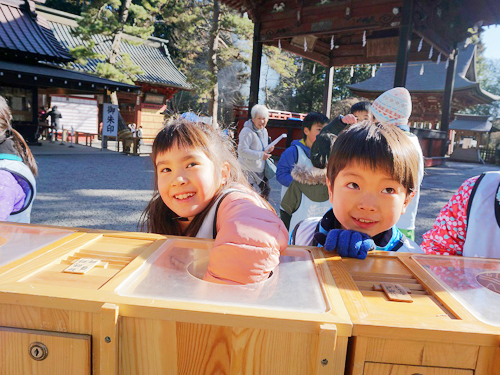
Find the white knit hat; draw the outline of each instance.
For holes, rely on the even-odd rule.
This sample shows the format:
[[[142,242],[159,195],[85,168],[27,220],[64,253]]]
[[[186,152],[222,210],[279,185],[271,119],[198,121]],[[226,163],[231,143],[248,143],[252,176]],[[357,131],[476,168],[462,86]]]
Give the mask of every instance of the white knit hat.
[[[412,108],[411,96],[408,90],[403,87],[398,87],[389,90],[380,95],[373,103],[370,108],[371,112],[377,121],[383,124],[389,124],[397,126],[406,125],[408,124],[408,120],[411,114]]]

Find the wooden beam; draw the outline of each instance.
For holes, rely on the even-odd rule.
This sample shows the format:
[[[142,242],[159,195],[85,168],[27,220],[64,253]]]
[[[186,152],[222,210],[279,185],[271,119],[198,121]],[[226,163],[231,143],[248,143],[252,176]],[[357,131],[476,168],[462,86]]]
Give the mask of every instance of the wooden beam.
[[[262,41],[312,34],[317,35],[330,35],[334,33],[361,32],[364,30],[378,29],[388,29],[398,27],[401,20],[399,15],[395,15],[392,11],[394,7],[399,7],[402,1],[387,1],[381,4],[366,6],[361,5],[353,9],[351,18],[346,19],[345,14],[345,7],[341,6],[333,6],[325,7],[319,6],[303,8],[301,14],[301,21],[300,25],[296,26],[296,10],[292,10],[276,13],[261,11],[262,31]]]
[[[282,42],[281,44],[283,49],[295,54],[316,62],[326,67],[326,66],[330,66],[330,61],[329,57],[318,53],[313,51],[309,51],[305,52],[303,48],[299,48],[294,46],[287,42]]]
[[[260,81],[261,66],[262,54],[262,50],[263,44],[258,40],[260,39],[261,23],[257,21],[254,25],[254,34],[253,43],[252,62],[250,82],[250,89],[248,111],[249,118],[253,106],[258,103],[258,98],[260,86],[259,87]]]
[[[331,114],[331,108],[333,79],[334,73],[334,68],[333,66],[331,67],[326,67],[326,72],[324,84],[323,97],[323,102],[322,111],[325,116],[329,118],[330,118]]]
[[[458,57],[458,48],[457,48],[452,60],[450,57],[449,65],[447,70],[445,88],[443,102],[443,107],[441,121],[441,126],[440,130],[448,132],[451,113],[452,100],[453,96],[454,84],[456,68]]]
[[[415,7],[415,0],[404,0],[402,15],[402,21],[400,29],[398,52],[394,82],[394,87],[405,87],[409,57],[413,25],[413,15]]]

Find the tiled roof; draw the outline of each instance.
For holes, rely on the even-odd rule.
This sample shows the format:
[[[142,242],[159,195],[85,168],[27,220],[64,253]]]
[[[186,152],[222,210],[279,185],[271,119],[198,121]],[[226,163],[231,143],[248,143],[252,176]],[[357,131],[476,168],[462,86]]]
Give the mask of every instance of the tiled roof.
[[[34,8],[33,3],[20,0],[0,0],[0,52],[4,52],[0,57],[5,60],[28,62],[39,60],[60,63],[66,63],[73,60],[69,53],[57,40],[54,36],[46,20],[33,12]]]
[[[469,115],[455,114],[455,119],[450,125],[449,130],[464,130],[478,132],[489,132],[492,128],[492,123],[488,120],[489,116],[473,115]]]
[[[179,88],[186,90],[190,90],[191,86],[187,81],[186,76],[179,71],[173,62],[168,52],[166,45],[167,41],[156,38],[150,38],[146,41],[136,38],[130,36],[124,35],[124,40],[140,41],[141,45],[134,45],[124,42],[121,43],[121,53],[128,54],[133,62],[141,67],[144,73],[137,76],[137,81],[140,82]],[[75,37],[71,34],[71,30],[77,25],[78,16],[37,5],[37,11],[47,18],[57,40],[64,46],[69,49],[84,44],[80,38]],[[101,35],[95,35],[93,39],[96,45],[94,52],[104,55],[109,52],[112,41],[107,39]],[[95,73],[97,64],[104,61],[97,59],[90,59],[86,65],[73,63],[73,69],[84,72]]]
[[[431,61],[424,62],[410,62],[408,66],[406,85],[405,87],[412,93],[440,93],[444,92],[446,77],[446,61],[438,63]],[[475,45],[471,44],[464,49],[460,47],[457,64],[454,87],[454,91],[467,90],[475,90],[478,94],[487,104],[500,99],[499,97],[481,89],[479,84],[476,80],[475,61]],[[348,86],[355,94],[363,96],[363,93],[381,93],[393,88],[395,72],[395,63],[390,63],[381,65],[373,78]],[[423,75],[420,74],[423,64]]]

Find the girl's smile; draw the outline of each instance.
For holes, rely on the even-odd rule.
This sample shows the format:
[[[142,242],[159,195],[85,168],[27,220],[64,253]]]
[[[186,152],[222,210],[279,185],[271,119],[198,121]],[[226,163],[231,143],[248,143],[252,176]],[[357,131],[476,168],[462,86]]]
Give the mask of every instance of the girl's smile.
[[[208,206],[219,189],[221,184],[228,178],[228,167],[223,166],[222,175],[215,171],[216,168],[214,163],[203,151],[193,148],[180,148],[175,144],[171,149],[157,155],[155,162],[158,181],[158,190],[163,201],[176,215],[189,219],[189,221],[180,221],[181,226],[185,228],[194,217],[200,213]]]

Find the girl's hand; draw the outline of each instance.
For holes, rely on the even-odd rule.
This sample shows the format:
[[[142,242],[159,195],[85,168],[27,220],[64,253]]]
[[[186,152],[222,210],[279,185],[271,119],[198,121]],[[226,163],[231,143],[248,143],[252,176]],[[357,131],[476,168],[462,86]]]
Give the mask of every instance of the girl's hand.
[[[273,152],[274,148],[274,146],[269,147],[267,150],[266,148],[266,152],[270,154],[271,153]]]
[[[264,152],[263,158],[261,159],[266,160],[272,156],[270,153],[268,153]]]

